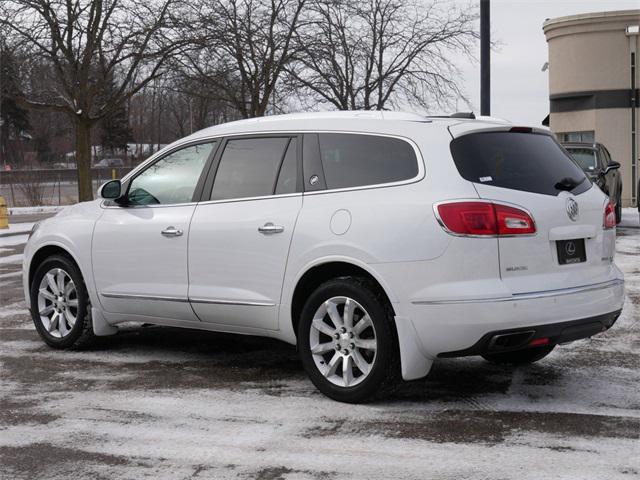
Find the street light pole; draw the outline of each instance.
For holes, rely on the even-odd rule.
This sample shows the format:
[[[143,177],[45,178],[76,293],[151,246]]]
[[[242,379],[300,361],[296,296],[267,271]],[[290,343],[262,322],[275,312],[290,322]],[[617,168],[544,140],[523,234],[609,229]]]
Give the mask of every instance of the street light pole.
[[[486,116],[491,116],[490,99],[491,94],[490,89],[490,0],[480,0],[480,56],[481,78],[481,115]]]

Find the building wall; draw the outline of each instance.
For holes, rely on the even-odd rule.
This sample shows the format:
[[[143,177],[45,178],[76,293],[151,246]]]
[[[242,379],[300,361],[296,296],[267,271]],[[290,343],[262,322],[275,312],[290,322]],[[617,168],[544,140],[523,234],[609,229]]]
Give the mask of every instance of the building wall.
[[[631,205],[632,180],[631,171],[632,158],[631,131],[631,81],[630,38],[636,45],[636,50],[640,50],[637,37],[626,36],[626,26],[640,24],[640,10],[568,16],[546,21],[543,27],[549,47],[549,86],[551,103],[550,128],[555,133],[586,131],[595,131],[595,141],[605,144],[614,159],[622,164],[621,171],[623,179],[623,205]],[[636,57],[636,84],[640,85],[640,63]],[[636,108],[636,126],[640,119]],[[640,151],[640,143],[636,137],[637,150]]]

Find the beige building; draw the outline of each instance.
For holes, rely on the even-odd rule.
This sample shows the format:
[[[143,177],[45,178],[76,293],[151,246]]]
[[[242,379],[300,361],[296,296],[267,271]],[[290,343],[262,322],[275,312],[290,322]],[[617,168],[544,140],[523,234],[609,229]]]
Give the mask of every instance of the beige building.
[[[629,10],[575,15],[546,20],[543,26],[549,50],[550,127],[561,141],[596,141],[605,145],[611,153],[612,158],[622,164],[623,188],[622,197],[624,206],[637,205],[639,141],[638,137],[640,68],[638,66],[640,10]]]

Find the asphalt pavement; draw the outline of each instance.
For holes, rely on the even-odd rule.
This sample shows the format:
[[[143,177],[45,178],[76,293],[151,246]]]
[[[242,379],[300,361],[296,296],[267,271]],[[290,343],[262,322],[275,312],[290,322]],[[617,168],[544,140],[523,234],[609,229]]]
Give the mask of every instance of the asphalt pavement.
[[[616,259],[626,276],[627,297],[622,317],[611,330],[594,338],[560,347],[540,363],[521,367],[496,366],[477,358],[438,360],[428,378],[404,384],[392,398],[366,406],[335,403],[318,393],[305,375],[293,347],[270,339],[135,325],[85,351],[56,351],[41,343],[23,302],[20,262],[26,236],[6,237],[0,243],[0,479],[270,479],[575,479],[638,479],[640,470],[640,230],[620,228]]]

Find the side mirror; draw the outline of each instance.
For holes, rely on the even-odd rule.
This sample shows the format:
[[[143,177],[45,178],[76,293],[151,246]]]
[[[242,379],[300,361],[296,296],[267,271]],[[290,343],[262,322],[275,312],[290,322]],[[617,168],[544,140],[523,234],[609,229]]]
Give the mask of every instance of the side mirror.
[[[606,175],[609,172],[613,170],[619,169],[621,166],[621,164],[620,163],[615,161],[611,161],[605,169],[603,173],[604,174]]]
[[[110,200],[115,200],[121,196],[121,184],[120,180],[111,180],[101,185],[97,192],[99,197]]]

